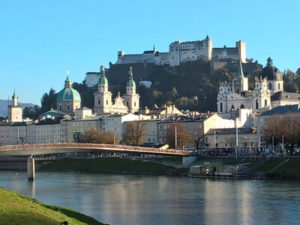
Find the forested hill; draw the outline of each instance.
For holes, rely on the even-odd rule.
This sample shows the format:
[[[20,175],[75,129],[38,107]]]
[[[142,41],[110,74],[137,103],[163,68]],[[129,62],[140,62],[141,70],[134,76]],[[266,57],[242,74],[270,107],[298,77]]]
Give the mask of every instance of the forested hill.
[[[237,68],[237,64],[233,64],[229,63],[220,69],[213,70],[210,62],[197,61],[195,62],[182,63],[179,67],[159,66],[151,64],[132,64],[134,76],[134,78],[137,84],[137,90],[140,95],[141,107],[147,106],[151,107],[155,104],[159,105],[175,103],[180,109],[185,109],[203,111],[216,111],[216,99],[220,81],[228,80],[232,77],[236,75]],[[111,64],[109,71],[107,74],[110,89],[115,96],[119,90],[121,94],[125,92],[125,86],[128,79],[128,75],[129,65]],[[251,73],[257,69],[261,69],[261,65],[254,63],[244,64],[244,74]],[[152,81],[151,89],[141,85],[138,85],[141,80]]]

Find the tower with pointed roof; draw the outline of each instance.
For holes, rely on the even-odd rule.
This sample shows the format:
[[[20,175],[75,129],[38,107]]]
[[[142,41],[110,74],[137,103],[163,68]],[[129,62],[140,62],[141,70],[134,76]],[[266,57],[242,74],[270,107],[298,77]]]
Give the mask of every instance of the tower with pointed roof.
[[[239,86],[240,92],[248,91],[248,78],[244,76],[242,64],[242,60],[240,60],[242,59],[238,60],[237,78],[239,81],[239,82],[240,88]]]
[[[15,90],[12,96],[12,105],[9,105],[8,108],[8,122],[21,122],[23,121],[22,108],[22,107],[18,105],[18,97],[16,93],[16,91]]]
[[[108,80],[105,74],[105,68],[103,64],[100,68],[100,78],[98,84],[98,88],[96,92],[94,94],[94,113],[98,115],[102,114],[109,113],[111,112],[112,102],[112,94],[108,89]]]
[[[65,81],[65,84],[64,89],[61,90],[57,95],[57,109],[64,112],[69,114],[73,114],[77,108],[78,109],[81,108],[81,97],[78,91],[74,89],[73,89],[71,80],[70,79],[68,72],[67,73],[67,77]]]
[[[129,77],[128,81],[126,85],[126,93],[127,94],[123,95],[124,105],[128,107],[128,111],[131,113],[137,112],[139,109],[139,101],[140,97],[139,94],[136,93],[136,84],[133,78],[133,74],[132,67],[130,67],[129,70],[128,75],[129,73]]]

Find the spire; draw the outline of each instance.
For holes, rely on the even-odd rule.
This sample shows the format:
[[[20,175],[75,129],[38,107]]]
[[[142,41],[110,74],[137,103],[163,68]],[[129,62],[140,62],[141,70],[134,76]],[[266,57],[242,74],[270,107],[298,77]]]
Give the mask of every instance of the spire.
[[[126,86],[129,87],[134,87],[135,89],[136,85],[134,80],[133,79],[133,75],[132,68],[130,65],[129,70],[128,75],[129,73],[129,79]]]
[[[267,62],[267,66],[273,66],[273,61],[271,57],[268,57]]]
[[[154,43],[153,47],[153,51],[156,52],[156,47]]]
[[[15,89],[14,88],[14,92],[12,96],[13,99],[18,97],[17,96]]]
[[[238,61],[238,67],[237,76],[240,78],[244,78],[243,70],[241,60],[240,58]]]
[[[101,65],[100,70],[100,75],[101,73],[100,77],[99,84],[104,85],[108,85],[108,81],[105,75],[105,69],[104,65]]]
[[[69,76],[70,73],[68,69],[66,72],[67,77],[65,81],[65,88],[72,88],[72,83]]]
[[[12,104],[13,106],[17,106],[17,101],[18,97],[15,90],[14,91],[14,92],[12,96]]]

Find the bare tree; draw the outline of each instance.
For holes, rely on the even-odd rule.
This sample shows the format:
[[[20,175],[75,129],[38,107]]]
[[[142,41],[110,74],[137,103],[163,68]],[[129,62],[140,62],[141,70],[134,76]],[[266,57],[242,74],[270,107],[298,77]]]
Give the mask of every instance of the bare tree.
[[[169,127],[167,133],[167,142],[170,146],[174,148],[177,147],[184,148],[188,143],[192,143],[193,141],[192,137],[185,127],[182,123],[171,123]],[[176,139],[177,146],[175,146],[175,136],[177,136],[177,141]]]
[[[80,137],[80,138],[79,142],[84,143],[94,143],[111,144],[118,144],[120,141],[117,135],[112,131],[102,132],[101,130],[91,129],[87,131]]]
[[[125,125],[125,131],[123,135],[123,140],[126,144],[138,146],[144,143],[145,137],[147,133],[147,127],[145,123],[140,121],[134,121],[130,122],[127,122]]]

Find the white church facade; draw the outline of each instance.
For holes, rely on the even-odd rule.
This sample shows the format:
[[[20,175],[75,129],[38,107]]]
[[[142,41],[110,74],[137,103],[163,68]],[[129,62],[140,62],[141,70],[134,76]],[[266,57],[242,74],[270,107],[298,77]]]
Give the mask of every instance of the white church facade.
[[[139,111],[139,102],[140,96],[136,92],[136,84],[133,78],[133,74],[132,67],[130,67],[129,72],[129,79],[126,85],[126,93],[121,97],[119,92],[117,97],[115,99],[113,103],[112,98],[112,94],[108,88],[108,80],[105,74],[105,69],[102,64],[100,73],[101,73],[97,90],[94,94],[94,112],[96,115],[109,114],[120,114],[133,113]]]
[[[237,74],[237,78],[232,80],[229,82],[222,82],[220,85],[219,92],[217,98],[217,110],[219,114],[229,113],[233,111],[237,111],[244,108],[250,109],[254,112],[258,112],[268,110],[274,107],[279,105],[294,104],[299,104],[299,94],[297,98],[290,98],[289,101],[284,101],[281,99],[276,99],[285,96],[294,96],[296,93],[290,93],[284,92],[284,86],[282,74],[277,68],[273,66],[273,60],[269,57],[267,61],[267,65],[263,69],[261,76],[259,78],[255,77],[255,85],[253,90],[248,90],[248,78],[244,76],[241,60],[239,62]]]

